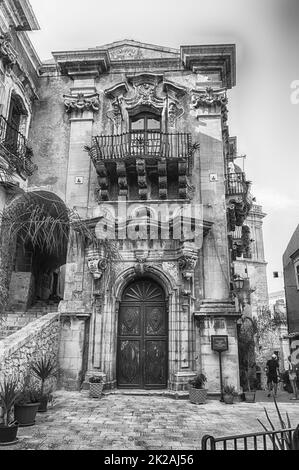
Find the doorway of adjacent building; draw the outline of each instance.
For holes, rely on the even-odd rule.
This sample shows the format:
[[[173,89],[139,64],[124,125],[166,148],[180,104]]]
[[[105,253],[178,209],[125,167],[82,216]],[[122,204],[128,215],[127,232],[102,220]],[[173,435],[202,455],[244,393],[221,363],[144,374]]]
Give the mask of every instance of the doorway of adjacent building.
[[[124,292],[119,312],[118,331],[117,374],[117,383],[119,388],[163,389],[167,387],[168,351],[168,319],[164,291],[159,285],[150,279],[136,280],[128,286]]]

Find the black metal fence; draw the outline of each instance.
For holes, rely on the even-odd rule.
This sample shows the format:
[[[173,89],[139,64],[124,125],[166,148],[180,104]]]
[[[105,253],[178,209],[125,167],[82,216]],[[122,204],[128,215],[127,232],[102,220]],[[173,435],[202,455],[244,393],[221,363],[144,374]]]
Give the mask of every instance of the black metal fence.
[[[209,435],[202,436],[201,449],[204,450],[299,450],[299,441],[298,437],[299,431],[299,425],[296,429],[292,428],[288,429],[272,430],[273,431],[237,435],[222,437],[216,437]]]
[[[190,157],[191,147],[191,135],[187,133],[164,133],[156,131],[142,132],[130,132],[117,135],[101,135],[93,138],[97,153],[98,160],[114,160],[135,157],[159,157],[169,159],[184,159]]]
[[[249,182],[246,181],[246,178],[245,173],[241,172],[237,173],[230,173],[226,175],[226,194],[229,195],[240,195],[245,194],[248,192]]]
[[[32,155],[32,151],[27,145],[27,141],[24,135],[11,125],[7,119],[0,115],[0,143],[2,147],[6,150],[7,154],[6,156],[2,151],[2,156],[4,156],[10,166],[13,166],[16,171],[22,176],[24,175],[29,176],[34,172],[37,167],[33,163],[31,159]]]

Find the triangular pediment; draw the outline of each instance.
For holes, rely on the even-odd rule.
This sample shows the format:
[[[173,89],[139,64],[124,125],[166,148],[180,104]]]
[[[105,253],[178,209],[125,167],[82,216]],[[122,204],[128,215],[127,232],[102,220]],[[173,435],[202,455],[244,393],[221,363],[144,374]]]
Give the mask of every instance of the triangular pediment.
[[[137,60],[160,59],[166,58],[170,59],[179,57],[179,50],[174,49],[151,44],[143,43],[137,41],[131,40],[123,40],[121,41],[117,41],[112,43],[97,47],[97,49],[106,50],[108,51],[111,61]]]

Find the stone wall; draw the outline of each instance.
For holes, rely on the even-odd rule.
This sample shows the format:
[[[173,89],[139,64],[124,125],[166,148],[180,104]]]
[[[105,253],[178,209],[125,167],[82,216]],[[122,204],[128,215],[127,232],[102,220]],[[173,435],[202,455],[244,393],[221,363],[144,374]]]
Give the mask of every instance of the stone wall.
[[[21,383],[28,372],[30,367],[30,363],[44,355],[51,357],[55,361],[57,362],[60,331],[59,313],[51,313],[31,323],[9,337],[0,342],[0,382],[5,377],[16,377]]]

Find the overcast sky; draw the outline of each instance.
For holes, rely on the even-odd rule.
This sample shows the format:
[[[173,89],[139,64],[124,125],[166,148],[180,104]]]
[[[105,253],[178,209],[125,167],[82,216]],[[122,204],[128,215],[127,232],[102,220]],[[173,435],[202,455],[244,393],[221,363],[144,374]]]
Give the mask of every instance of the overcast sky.
[[[51,52],[98,46],[119,40],[128,39],[176,48],[185,44],[235,43],[237,47],[237,85],[229,94],[230,101],[229,110],[230,136],[237,135],[239,154],[247,154],[246,169],[248,179],[253,180],[253,193],[268,215],[264,222],[264,238],[268,272],[269,292],[283,289],[283,279],[274,280],[272,274],[273,270],[282,272],[282,255],[292,234],[299,222],[299,161],[298,157],[299,141],[299,104],[291,104],[291,83],[299,78],[299,0],[214,0],[210,2],[198,0],[150,0],[115,0],[111,1],[91,0],[30,0],[41,27],[41,31],[30,33],[30,37],[42,60],[51,58]]]

